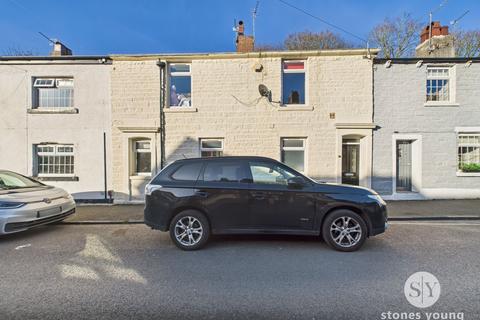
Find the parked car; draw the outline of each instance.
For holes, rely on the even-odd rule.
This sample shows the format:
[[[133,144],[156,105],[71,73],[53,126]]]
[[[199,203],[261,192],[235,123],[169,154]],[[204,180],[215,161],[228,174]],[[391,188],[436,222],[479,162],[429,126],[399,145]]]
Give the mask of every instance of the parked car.
[[[146,187],[146,203],[144,211],[145,221],[151,228],[170,232],[171,239],[180,248],[186,250],[195,250],[205,245],[211,234],[261,234],[322,235],[326,243],[333,248],[340,251],[354,251],[360,248],[367,237],[383,233],[387,226],[387,215],[386,204],[378,194],[368,188],[322,183],[318,183],[284,164],[272,159],[263,157],[220,157],[218,158],[202,158],[178,160],[164,168]]]
[[[75,212],[75,203],[72,196],[63,189],[49,186],[25,176],[9,171],[0,170],[0,234],[7,234],[26,230],[31,228],[50,223],[60,221],[64,219]]]

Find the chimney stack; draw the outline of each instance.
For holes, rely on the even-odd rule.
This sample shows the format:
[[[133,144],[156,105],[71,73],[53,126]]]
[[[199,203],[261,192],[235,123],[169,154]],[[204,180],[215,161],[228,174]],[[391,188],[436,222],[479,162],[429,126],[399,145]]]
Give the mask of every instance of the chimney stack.
[[[59,41],[55,39],[52,52],[49,54],[52,56],[71,56],[72,54],[72,50]]]
[[[422,30],[420,37],[420,44],[416,48],[416,57],[455,57],[455,52],[453,36],[449,34],[448,26],[441,26],[440,21],[435,21],[428,25]]]
[[[238,25],[236,27],[237,36],[236,41],[236,51],[240,53],[245,53],[252,52],[254,49],[254,40],[253,36],[246,36],[244,33],[244,25],[243,21],[239,21]]]

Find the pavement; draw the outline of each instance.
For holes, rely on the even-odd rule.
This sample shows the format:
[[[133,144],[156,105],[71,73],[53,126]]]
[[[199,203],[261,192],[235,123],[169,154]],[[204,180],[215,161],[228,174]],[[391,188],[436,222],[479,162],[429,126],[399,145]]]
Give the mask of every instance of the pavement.
[[[390,221],[403,220],[480,220],[480,199],[478,200],[427,200],[405,201],[388,201],[388,212]],[[76,214],[64,221],[67,223],[142,223],[143,219],[143,205],[83,205],[78,205]]]
[[[212,238],[204,249],[192,252],[181,251],[174,246],[166,233],[151,230],[141,224],[109,225],[52,225],[21,233],[0,238],[1,261],[0,266],[0,319],[253,319],[388,319],[388,311],[393,315],[390,319],[400,319],[400,313],[420,313],[421,319],[427,319],[425,312],[438,314],[434,319],[442,319],[439,314],[449,313],[451,319],[479,319],[480,257],[478,242],[480,234],[480,222],[394,222],[386,233],[368,239],[361,250],[353,253],[334,252],[316,237],[276,236],[225,236]],[[431,308],[419,309],[409,304],[404,295],[404,285],[408,277],[418,271],[428,271],[437,277],[441,287],[440,298]]]

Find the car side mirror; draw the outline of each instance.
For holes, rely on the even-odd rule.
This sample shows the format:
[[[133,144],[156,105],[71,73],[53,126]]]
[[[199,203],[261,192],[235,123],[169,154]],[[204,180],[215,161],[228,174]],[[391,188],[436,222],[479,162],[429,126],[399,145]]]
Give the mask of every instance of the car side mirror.
[[[289,189],[301,189],[306,185],[305,181],[302,177],[298,176],[294,177],[292,177],[287,180],[287,185]]]

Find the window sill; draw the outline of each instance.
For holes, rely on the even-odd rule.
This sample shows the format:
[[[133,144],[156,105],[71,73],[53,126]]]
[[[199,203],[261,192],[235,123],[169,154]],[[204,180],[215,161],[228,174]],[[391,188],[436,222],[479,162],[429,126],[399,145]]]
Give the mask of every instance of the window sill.
[[[284,105],[277,108],[278,111],[313,111],[314,109],[314,107],[312,106],[300,105]]]
[[[27,113],[32,114],[78,114],[79,112],[78,108],[27,108]]]
[[[457,103],[449,102],[426,102],[428,103],[424,103],[424,107],[457,107],[461,106]]]
[[[191,113],[199,111],[196,109],[198,108],[190,107],[177,107],[173,106],[175,107],[168,107],[164,109],[164,112],[167,113]]]
[[[480,177],[480,172],[458,172],[456,173],[457,177]]]
[[[79,181],[79,177],[75,176],[66,176],[68,177],[62,176],[33,176],[32,178],[39,181]]]
[[[132,175],[131,177],[130,175],[130,180],[150,180],[152,176],[150,175]]]

